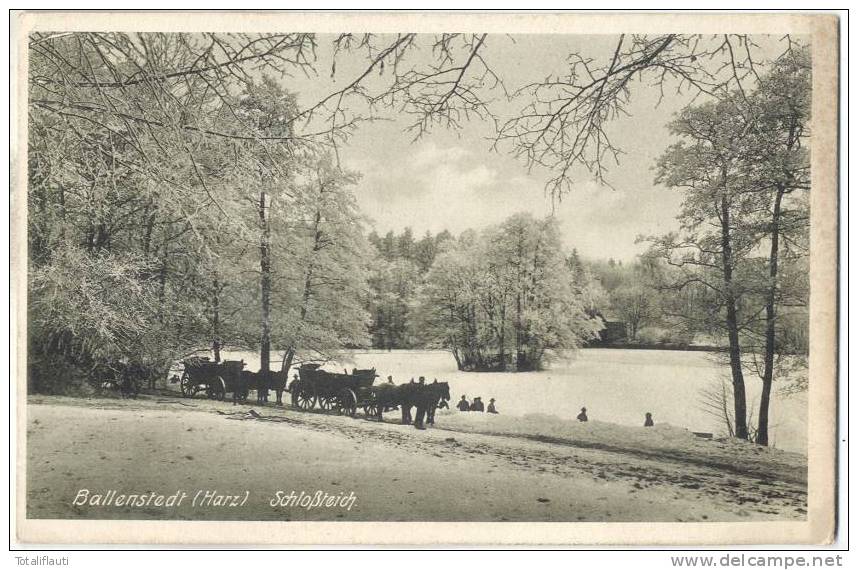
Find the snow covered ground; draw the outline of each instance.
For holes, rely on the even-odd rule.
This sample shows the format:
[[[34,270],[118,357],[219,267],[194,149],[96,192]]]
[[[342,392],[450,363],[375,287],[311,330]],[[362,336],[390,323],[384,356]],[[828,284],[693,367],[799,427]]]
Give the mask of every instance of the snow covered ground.
[[[520,416],[442,411],[434,427],[424,431],[396,423],[396,414],[389,414],[386,422],[267,406],[183,398],[167,391],[134,399],[31,396],[27,408],[27,511],[30,518],[263,520],[504,521],[683,521],[804,520],[807,515],[807,469],[804,455],[732,441],[703,440],[680,428],[664,425],[647,428],[593,421],[586,424],[539,414]],[[240,508],[185,504],[168,509],[148,505],[142,508],[73,504],[79,491],[166,494],[204,490],[249,497]],[[309,509],[271,504],[278,492],[356,494],[354,509]]]
[[[702,390],[727,377],[728,371],[706,353],[696,352],[608,349],[584,349],[564,360],[554,361],[546,371],[521,373],[466,373],[457,371],[453,357],[447,351],[357,351],[345,353],[341,362],[326,364],[325,369],[336,370],[347,367],[376,368],[382,382],[390,374],[398,384],[423,375],[431,382],[434,378],[450,383],[454,403],[464,394],[469,400],[480,395],[486,404],[493,397],[501,414],[524,417],[530,414],[552,415],[560,419],[574,419],[582,406],[586,406],[590,420],[630,426],[643,426],[645,412],[651,412],[656,424],[668,424],[693,431],[725,435],[723,425],[716,419],[702,412],[700,405]],[[774,447],[807,454],[807,402],[805,393],[786,397],[775,391],[771,407],[770,440]],[[749,406],[756,407],[760,392],[760,382],[752,377],[746,379]],[[250,370],[257,370],[259,365],[258,353],[228,353],[228,358],[244,358]]]

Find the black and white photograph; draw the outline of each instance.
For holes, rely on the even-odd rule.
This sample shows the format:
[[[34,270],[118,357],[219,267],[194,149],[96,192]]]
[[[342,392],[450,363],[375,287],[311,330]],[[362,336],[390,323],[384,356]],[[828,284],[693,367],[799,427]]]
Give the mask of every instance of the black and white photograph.
[[[721,529],[738,542],[819,542],[833,533],[836,441],[837,17],[751,14],[665,19],[651,13],[634,21],[570,14],[524,19],[434,14],[431,26],[415,15],[325,14],[174,14],[159,28],[149,14],[18,13],[18,142],[12,201],[13,314],[17,314],[18,539],[76,543],[75,536],[34,530],[95,523],[105,530],[147,521],[184,521],[187,525],[133,542],[314,542],[297,535],[213,535],[193,522],[292,523],[496,523],[497,542],[509,542],[528,523],[563,523],[550,540],[576,542],[586,523],[639,523],[627,534],[601,524],[599,541],[647,543],[651,523],[683,523],[710,543]],[[417,536],[356,536],[334,529],[319,542],[421,542]],[[658,540],[685,542],[681,524]],[[754,523],[769,534],[713,523]]]

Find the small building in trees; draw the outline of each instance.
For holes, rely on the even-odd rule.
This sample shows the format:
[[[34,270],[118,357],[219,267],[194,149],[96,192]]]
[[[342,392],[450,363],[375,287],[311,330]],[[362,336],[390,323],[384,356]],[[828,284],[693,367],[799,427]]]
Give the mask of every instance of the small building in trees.
[[[618,318],[617,316],[611,313],[598,314],[602,319],[604,325],[603,329],[599,332],[599,339],[587,343],[591,346],[597,346],[607,344],[618,344],[628,342],[628,336],[626,323]]]

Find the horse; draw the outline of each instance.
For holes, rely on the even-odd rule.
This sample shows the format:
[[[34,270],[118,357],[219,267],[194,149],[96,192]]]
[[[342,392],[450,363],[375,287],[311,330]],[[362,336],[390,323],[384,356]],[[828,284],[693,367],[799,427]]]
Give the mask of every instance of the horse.
[[[268,372],[266,381],[265,375],[261,372],[241,371],[241,377],[242,383],[245,383],[249,389],[254,388],[257,393],[257,404],[262,405],[268,401],[268,391],[273,389],[276,393],[276,404],[282,406],[282,394],[285,389],[288,376],[288,371],[272,372]]]
[[[435,413],[441,400],[448,401],[451,399],[449,385],[447,382],[438,382],[436,380],[431,384],[427,385],[426,416],[428,425],[434,425],[434,421]]]
[[[372,395],[375,402],[375,417],[379,422],[383,422],[383,413],[388,410],[396,408],[400,406],[400,386],[389,384],[383,384],[373,388]]]
[[[419,397],[419,393],[424,386],[416,383],[408,383],[399,385],[385,384],[373,387],[372,397],[375,405],[374,416],[377,421],[383,421],[383,413],[391,409],[400,408],[402,416],[401,423],[404,425],[412,423],[411,408],[418,405]]]
[[[424,418],[430,425],[434,425],[434,414],[441,399],[449,401],[450,397],[449,383],[435,381],[430,384],[405,384],[400,387],[400,404],[402,408],[402,424],[411,423],[418,429],[424,429]],[[416,412],[412,422],[411,407],[416,407]]]
[[[406,425],[412,423],[411,408],[416,406],[419,413],[423,393],[425,389],[425,385],[411,382],[397,386],[397,402],[401,409],[401,424]]]
[[[373,395],[375,406],[375,418],[379,421],[383,421],[383,414],[386,409],[399,407],[401,411],[401,425],[412,424],[419,429],[423,429],[424,417],[430,425],[434,425],[434,416],[438,405],[441,400],[449,401],[450,397],[449,383],[436,381],[430,384],[408,383],[399,385],[383,384],[374,388]],[[412,407],[418,408],[413,418],[411,412]]]

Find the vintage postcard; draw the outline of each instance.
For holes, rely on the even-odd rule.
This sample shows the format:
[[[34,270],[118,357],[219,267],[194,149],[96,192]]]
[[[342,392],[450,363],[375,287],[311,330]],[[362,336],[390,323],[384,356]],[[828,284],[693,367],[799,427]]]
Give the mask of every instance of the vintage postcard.
[[[110,12],[13,12],[12,221],[15,453],[14,541],[30,544],[342,544],[346,545],[821,544],[836,532],[838,19],[833,15],[777,14]]]

